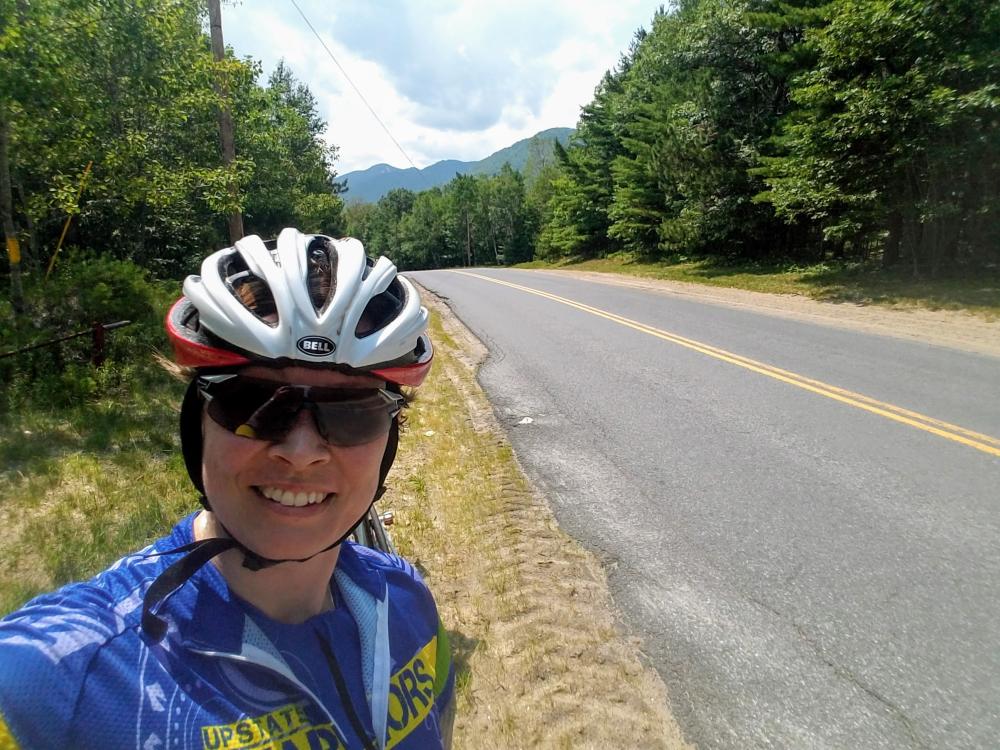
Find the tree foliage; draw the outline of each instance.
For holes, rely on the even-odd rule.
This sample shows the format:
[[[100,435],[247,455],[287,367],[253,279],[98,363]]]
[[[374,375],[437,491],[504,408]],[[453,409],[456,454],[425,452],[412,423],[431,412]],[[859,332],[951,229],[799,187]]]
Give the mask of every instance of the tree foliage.
[[[270,234],[288,223],[336,233],[343,229],[342,204],[332,165],[337,151],[322,140],[324,126],[310,92],[281,64],[263,85],[258,64],[229,57],[216,64],[203,28],[205,8],[200,0],[0,0],[0,61],[4,68],[0,89],[0,113],[12,126],[11,167],[18,230],[31,250],[24,255],[28,269],[37,272],[46,265],[68,213],[75,216],[70,244],[114,257],[131,260],[162,275],[190,270],[190,260],[225,242],[225,214],[235,209],[245,210],[248,230]],[[220,158],[217,111],[228,103],[236,121],[237,162],[224,168]],[[94,164],[86,189],[77,204],[81,175],[89,161]]]
[[[537,210],[530,200],[523,176],[506,163],[497,175],[458,175],[442,188],[434,188],[418,193],[402,189],[391,190],[375,204],[349,204],[345,210],[347,233],[362,240],[369,252],[389,256],[401,269],[412,269],[519,263],[531,259],[533,235],[539,223]],[[536,171],[533,186],[541,185],[553,171],[553,165],[548,164]]]
[[[514,263],[534,258],[593,257],[621,250],[650,259],[696,254],[811,261],[833,257],[892,265],[905,262],[918,276],[1000,264],[1000,6],[993,0],[682,0],[656,12],[648,32],[640,28],[614,68],[601,77],[568,145],[551,152],[535,143],[523,175],[507,166],[494,176],[458,176],[444,187],[424,192],[394,191],[374,205],[343,205],[334,167],[337,150],[328,144],[314,97],[282,63],[262,82],[259,64],[229,56],[217,64],[210,55],[201,0],[0,0],[0,124],[9,130],[14,212],[29,274],[43,270],[67,215],[76,217],[69,243],[96,254],[133,261],[161,276],[190,269],[191,259],[225,242],[225,213],[242,209],[248,231],[269,235],[288,224],[331,234],[350,233],[405,268]],[[237,161],[227,168],[220,163],[216,114],[227,104],[236,122]],[[92,176],[78,203],[77,196],[84,167],[93,161]]]
[[[640,32],[616,69],[608,72],[582,113],[577,133],[560,155],[561,171],[551,179],[535,249],[539,256],[592,256],[622,249],[650,259],[692,252],[755,260],[767,256],[807,260],[832,257],[881,260],[885,266],[906,258],[916,274],[936,274],[947,268],[994,264],[1000,261],[1000,173],[1000,50],[1000,5],[984,0],[687,0],[655,15],[648,35]]]
[[[828,241],[863,249],[875,242],[881,245],[887,266],[907,255],[916,273],[938,274],[943,266],[998,259],[1000,194],[1000,8],[996,4],[955,0],[844,0],[832,6],[829,23],[808,36],[818,52],[816,65],[793,80],[791,94],[796,110],[783,124],[781,138],[784,154],[766,162],[762,171],[771,189],[765,195],[781,216],[813,222]]]

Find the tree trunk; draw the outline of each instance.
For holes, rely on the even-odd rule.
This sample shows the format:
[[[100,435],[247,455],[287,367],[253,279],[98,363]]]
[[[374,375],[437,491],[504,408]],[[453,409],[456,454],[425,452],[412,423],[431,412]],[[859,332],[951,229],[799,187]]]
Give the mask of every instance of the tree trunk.
[[[911,215],[908,222],[910,238],[909,246],[912,263],[913,279],[920,279],[920,258],[923,241],[924,226],[915,215]]]
[[[22,208],[22,215],[28,235],[28,257],[36,260],[40,257],[38,246],[38,234],[32,217],[27,209],[26,193],[22,183],[19,181],[16,186],[19,201]]]
[[[492,217],[489,216],[489,212],[487,210],[487,215],[490,226],[490,233],[494,252],[495,260],[498,265],[500,264],[500,260],[496,236],[495,223]]]
[[[10,126],[6,109],[0,107],[0,215],[10,267],[11,299],[15,312],[19,314],[24,313],[24,302],[21,278],[21,264],[20,249],[13,218],[13,207],[9,155]]]
[[[219,122],[223,163],[228,167],[235,161],[235,152],[233,123],[228,104],[224,103],[220,105],[219,116]],[[214,58],[217,63],[224,61],[225,51],[222,28],[220,0],[209,0],[211,42]],[[239,211],[234,211],[227,216],[230,240],[233,244],[244,236],[242,216]],[[228,88],[217,80],[215,84],[218,93],[225,103],[228,96]],[[233,198],[236,199],[236,189],[234,185],[230,190]]]
[[[888,219],[888,235],[883,252],[882,261],[882,268],[887,269],[893,267],[899,262],[900,256],[900,246],[902,238],[903,226],[903,219],[902,212],[898,209],[893,209],[890,213]]]
[[[957,218],[953,218],[947,222],[945,232],[945,237],[942,249],[942,258],[946,264],[946,273],[953,273],[958,263],[959,246],[961,241],[962,229],[961,220]]]

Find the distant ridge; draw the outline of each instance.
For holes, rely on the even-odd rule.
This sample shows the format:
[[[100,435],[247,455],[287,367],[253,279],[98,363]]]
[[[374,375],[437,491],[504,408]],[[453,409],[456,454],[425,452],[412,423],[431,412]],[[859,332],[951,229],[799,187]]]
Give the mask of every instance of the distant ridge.
[[[401,169],[382,163],[363,170],[351,172],[338,176],[338,181],[346,181],[348,190],[343,197],[350,203],[375,202],[392,189],[403,188],[417,192],[448,183],[458,174],[498,174],[504,163],[510,163],[514,169],[523,170],[529,160],[533,140],[551,150],[553,142],[557,140],[565,146],[573,128],[552,128],[540,132],[530,138],[523,139],[478,161],[466,162],[455,160],[440,161],[422,169],[409,168]]]

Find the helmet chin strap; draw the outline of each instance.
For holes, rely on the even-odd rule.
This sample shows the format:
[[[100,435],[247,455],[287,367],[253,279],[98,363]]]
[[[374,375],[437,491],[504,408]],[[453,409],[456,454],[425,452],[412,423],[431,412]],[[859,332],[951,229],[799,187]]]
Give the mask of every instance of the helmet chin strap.
[[[324,548],[304,558],[273,559],[262,556],[239,541],[220,523],[221,528],[228,536],[203,539],[162,552],[154,553],[148,556],[154,556],[178,553],[187,553],[158,576],[147,590],[143,599],[142,628],[154,642],[159,642],[165,636],[168,626],[166,621],[154,612],[174,593],[202,567],[218,555],[232,549],[239,549],[243,554],[243,567],[251,571],[256,571],[279,564],[291,562],[302,563],[339,546],[350,536],[354,529],[364,518],[370,508],[370,503],[361,515],[338,540]],[[373,502],[381,497],[386,487],[381,484]]]

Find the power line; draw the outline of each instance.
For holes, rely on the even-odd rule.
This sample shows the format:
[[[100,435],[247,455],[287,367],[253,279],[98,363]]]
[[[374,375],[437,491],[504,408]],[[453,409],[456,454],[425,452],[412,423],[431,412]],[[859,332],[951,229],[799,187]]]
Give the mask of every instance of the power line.
[[[385,132],[405,158],[410,163],[413,168],[418,169],[413,161],[399,143],[382,120],[369,103],[360,90],[354,83],[311,23],[295,0],[291,0],[293,5],[334,63]]]

